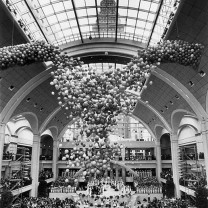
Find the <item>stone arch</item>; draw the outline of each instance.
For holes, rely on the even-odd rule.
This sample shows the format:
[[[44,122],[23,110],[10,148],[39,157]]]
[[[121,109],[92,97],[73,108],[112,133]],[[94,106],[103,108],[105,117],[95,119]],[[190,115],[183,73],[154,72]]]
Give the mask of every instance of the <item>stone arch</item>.
[[[10,119],[13,119],[19,116],[25,117],[26,119],[29,123],[31,127],[31,129],[33,133],[34,134],[38,134],[38,119],[36,115],[37,114],[35,114],[32,112],[24,112],[22,113],[14,116]]]
[[[164,131],[164,127],[160,125],[156,124],[155,127],[155,131],[156,137],[157,135],[156,141],[160,141],[161,136],[162,136]],[[168,132],[166,129],[165,130]]]
[[[52,135],[54,141],[57,139],[58,135],[58,127],[56,126],[52,126],[48,128],[48,129],[51,131]]]
[[[177,134],[178,130],[181,120],[184,117],[182,116],[189,114],[187,115],[191,115],[195,116],[194,114],[186,110],[182,109],[178,109],[174,111],[173,111],[171,115],[171,122],[172,130],[173,132],[171,133]]]

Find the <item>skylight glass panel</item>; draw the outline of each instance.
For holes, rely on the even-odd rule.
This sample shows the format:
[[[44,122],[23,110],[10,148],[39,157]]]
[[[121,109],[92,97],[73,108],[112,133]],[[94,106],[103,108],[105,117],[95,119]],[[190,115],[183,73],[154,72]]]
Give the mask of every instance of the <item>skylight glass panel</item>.
[[[66,10],[73,9],[73,5],[72,5],[71,1],[65,1],[63,2],[64,6],[64,7]]]
[[[74,34],[79,34],[79,31],[77,27],[76,28],[72,28],[73,35]]]
[[[150,2],[145,0],[141,0],[140,5],[140,9],[147,10],[149,10],[151,3]]]
[[[150,11],[155,12],[157,11],[159,5],[155,3],[151,3]]]
[[[146,20],[148,16],[148,13],[147,12],[139,11],[139,13],[138,18]]]
[[[127,8],[123,9],[124,8],[119,8],[118,11],[119,15],[122,16],[127,16],[127,10],[128,12]]]
[[[95,6],[95,0],[85,0],[86,6]]]
[[[145,24],[146,29],[151,30],[153,25],[151,24],[153,23],[146,22],[146,26]]]
[[[86,18],[79,18],[79,24],[82,25],[87,25],[88,23],[88,19]]]
[[[42,19],[42,23],[45,28],[46,28],[50,25],[49,24],[47,20],[47,18],[43,18],[45,19]]]
[[[128,17],[127,21],[127,25],[135,26],[136,22],[136,19],[129,19]]]
[[[22,18],[27,22],[25,23],[29,24],[34,21],[32,20],[34,19],[32,19],[30,14],[28,13],[27,13],[23,15],[22,14]]]
[[[144,29],[138,28],[135,29],[135,34],[138,36],[142,36],[142,35],[144,31]]]
[[[60,39],[63,38],[63,32],[61,31],[56,33],[55,32],[56,39]]]
[[[42,6],[50,3],[50,0],[38,0],[39,4]]]
[[[56,25],[52,25],[51,28],[54,33],[55,33],[60,30],[61,30],[61,28],[59,24],[54,24]]]
[[[57,17],[59,22],[67,20],[67,16],[66,13],[59,13],[61,14],[57,14]]]
[[[77,24],[76,20],[71,20],[70,23],[71,27],[77,26]]]
[[[91,17],[93,18],[88,18],[89,22],[89,24],[96,24],[97,18],[95,17]]]
[[[143,21],[138,20],[136,25],[137,27],[144,28],[146,23]],[[152,25],[152,24],[151,23],[151,25]]]
[[[85,0],[76,0],[75,2],[74,0],[76,8],[83,7],[85,7]]]
[[[89,26],[82,26],[80,27],[81,31],[81,32],[85,33],[89,31]]]
[[[68,14],[67,15],[69,19],[74,19],[75,17],[74,11],[70,11],[66,13]]]
[[[64,36],[67,36],[72,35],[72,30],[71,29],[67,29],[63,31]]]
[[[62,29],[63,30],[70,27],[69,23],[67,22],[69,21],[60,23],[60,25]]]
[[[134,28],[127,26],[126,29],[126,33],[134,33]]]
[[[54,14],[54,16],[51,16],[47,17],[47,19],[50,25],[54,24],[58,22],[57,18]]]
[[[48,16],[54,14],[54,10],[52,6],[51,5],[47,5],[49,6],[42,7],[42,9],[45,15]]]
[[[54,3],[53,5],[53,9],[54,7],[55,12],[59,12],[64,10],[64,6],[62,2],[58,2],[60,3]]]
[[[87,11],[88,16],[91,16],[96,15],[96,9],[94,8],[88,8]]]
[[[150,13],[148,13],[148,18],[147,19],[152,22],[155,20],[155,15]]]
[[[139,6],[140,0],[129,0],[129,7],[131,7],[138,8]],[[128,2],[127,0],[126,2]]]
[[[145,30],[143,34],[145,37],[149,37],[150,33],[150,31],[146,30]]]
[[[28,11],[28,9],[26,5],[23,1],[19,1],[21,2],[17,2],[15,5],[21,14],[22,14]]]
[[[128,12],[128,16],[131,17],[132,17],[136,18],[138,13],[138,11],[136,10],[130,10],[129,8]]]
[[[87,12],[86,9],[79,9],[81,10],[77,10],[77,15],[78,17],[87,16]]]

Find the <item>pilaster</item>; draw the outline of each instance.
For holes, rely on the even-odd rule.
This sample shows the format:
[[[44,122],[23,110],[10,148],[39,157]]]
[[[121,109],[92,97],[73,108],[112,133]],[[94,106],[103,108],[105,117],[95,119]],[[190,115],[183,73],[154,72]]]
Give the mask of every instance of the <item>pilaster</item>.
[[[156,154],[157,168],[156,175],[159,182],[160,180],[160,174],[162,171],[161,156],[161,150],[160,141],[156,141],[156,147],[155,145]]]
[[[58,152],[59,148],[58,147],[58,142],[59,141],[55,140],[53,142],[53,162],[52,167],[53,177],[56,181],[57,175],[57,168],[58,154],[59,150]]]
[[[180,198],[181,194],[179,186],[179,176],[180,178],[179,169],[179,165],[178,161],[179,157],[178,152],[178,136],[175,134],[171,134],[170,138],[171,142],[171,147],[172,163],[173,179],[173,180],[175,187],[175,197]]]
[[[2,123],[0,123],[0,178],[1,180],[1,176],[2,172],[1,174],[2,167],[3,153],[5,138],[5,132],[6,124]]]
[[[30,194],[31,194],[32,197],[37,197],[38,191],[39,172],[39,164],[40,148],[40,136],[39,134],[35,134],[34,133],[33,138],[32,154],[31,169],[32,185],[32,189]]]

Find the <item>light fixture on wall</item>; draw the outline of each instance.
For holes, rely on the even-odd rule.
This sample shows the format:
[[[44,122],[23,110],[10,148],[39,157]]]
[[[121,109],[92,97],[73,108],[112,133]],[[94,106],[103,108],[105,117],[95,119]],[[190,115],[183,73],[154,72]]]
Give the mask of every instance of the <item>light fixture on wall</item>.
[[[207,74],[203,71],[201,70],[200,69],[199,74],[202,78],[203,77]]]
[[[194,85],[195,84],[191,81],[189,81],[188,83],[192,88]]]

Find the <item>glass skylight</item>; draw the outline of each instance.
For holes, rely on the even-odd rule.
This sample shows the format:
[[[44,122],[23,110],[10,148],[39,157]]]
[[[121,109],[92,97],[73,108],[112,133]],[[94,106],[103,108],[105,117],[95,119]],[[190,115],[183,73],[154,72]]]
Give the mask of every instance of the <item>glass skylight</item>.
[[[162,0],[75,0],[15,0],[4,0],[5,3],[18,22],[22,20],[23,28],[27,35],[30,34],[33,40],[45,40],[52,44],[59,45],[79,40],[82,44],[86,39],[101,38],[106,38],[123,39],[133,40],[147,44],[153,44],[160,41],[161,37],[168,22],[170,14],[176,10],[175,4],[176,0],[164,0],[160,6]],[[159,13],[157,18],[158,11]]]

